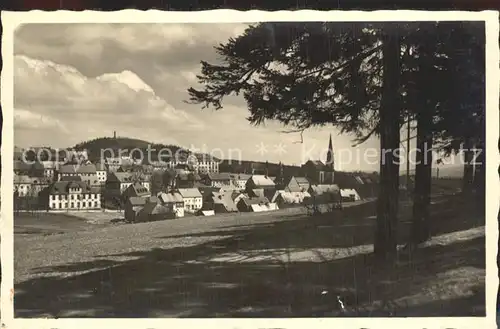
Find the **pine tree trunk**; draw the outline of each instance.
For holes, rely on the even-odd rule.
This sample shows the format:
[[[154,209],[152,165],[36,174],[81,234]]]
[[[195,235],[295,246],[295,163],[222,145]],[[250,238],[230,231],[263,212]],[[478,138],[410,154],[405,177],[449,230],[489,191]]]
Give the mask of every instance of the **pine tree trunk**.
[[[412,243],[417,244],[422,243],[430,238],[430,206],[432,178],[432,138],[431,123],[432,117],[430,117],[428,109],[424,109],[423,112],[417,115],[418,126],[417,131],[417,147],[418,151],[416,157],[415,191],[413,205],[412,232]]]
[[[382,102],[380,110],[380,139],[381,143],[380,170],[380,188],[377,203],[377,221],[374,245],[374,253],[379,260],[387,260],[392,258],[396,255],[397,239],[397,228],[398,216],[397,218],[399,195],[399,161],[398,154],[394,151],[399,150],[400,138],[400,126],[399,119],[400,113],[399,90],[400,60],[400,40],[395,29],[388,29],[383,37],[383,64],[384,74],[383,81]]]
[[[471,138],[466,138],[463,149],[464,157],[463,159],[464,163],[464,168],[462,186],[462,193],[466,195],[470,194],[472,190],[473,176],[474,175],[473,166],[472,162],[474,157],[474,152],[472,149],[473,146]]]
[[[432,62],[429,57],[428,49],[420,48],[421,53],[419,67],[420,71],[419,78],[417,82],[419,88],[424,91],[418,98],[416,119],[417,117],[417,145],[415,181],[415,185],[413,205],[413,215],[412,222],[411,243],[418,244],[430,239],[430,208],[432,177],[432,169],[433,121],[434,106],[428,102],[425,96],[426,79],[431,73]]]

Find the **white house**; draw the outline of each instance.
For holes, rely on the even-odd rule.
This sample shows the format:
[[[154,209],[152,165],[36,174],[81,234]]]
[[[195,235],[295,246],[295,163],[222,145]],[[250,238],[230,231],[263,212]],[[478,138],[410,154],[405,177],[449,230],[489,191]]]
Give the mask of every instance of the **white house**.
[[[178,192],[182,197],[184,202],[184,208],[185,212],[192,213],[194,213],[201,209],[203,204],[203,199],[202,195],[198,189],[196,188],[180,188],[179,187]]]
[[[97,178],[100,184],[104,184],[106,182],[107,178],[107,169],[105,163],[101,162],[97,162],[95,166],[96,166],[96,172]]]
[[[95,181],[97,181],[96,166],[90,163],[91,164],[66,164],[60,167],[58,171],[58,180],[61,180],[62,177],[69,176],[73,176],[77,175],[83,178],[81,180],[87,181],[92,184]]]
[[[27,196],[30,192],[32,185],[32,181],[30,177],[26,175],[14,175],[14,192],[18,191],[17,192],[19,197],[23,197]]]
[[[60,181],[51,184],[49,187],[48,196],[48,208],[51,210],[82,210],[101,209],[101,198],[99,189],[91,188],[89,185],[82,181]]]
[[[341,189],[340,191],[343,201],[357,201],[361,200],[361,198],[357,191],[354,189]]]
[[[157,196],[161,203],[162,204],[168,206],[166,207],[171,207],[171,208],[175,213],[177,218],[184,217],[184,201],[182,197],[179,193],[171,193],[173,192],[167,193],[161,192]]]
[[[44,167],[44,175],[46,178],[53,179],[55,175],[55,172],[60,164],[58,162],[52,161],[43,161],[41,162]]]
[[[216,161],[198,161],[195,165],[194,167],[196,172],[201,173],[199,174],[215,173],[219,173],[219,163]]]
[[[272,199],[271,200],[272,203],[276,203],[282,206],[285,205],[295,205],[302,204],[303,200],[311,196],[308,191],[296,192],[290,192],[286,190],[279,190],[277,191],[276,191]]]
[[[122,155],[118,157],[108,157],[105,159],[105,163],[109,171],[115,171],[120,167],[126,165],[131,165],[135,163],[135,162],[130,156],[126,156]]]
[[[238,189],[242,191],[245,190],[247,181],[253,176],[249,174],[231,174],[231,178],[234,186]]]
[[[202,180],[203,183],[209,186],[221,188],[223,187],[227,187],[232,186],[232,182],[231,177],[229,173],[210,173],[206,175],[205,176]]]
[[[121,195],[127,188],[135,182],[132,173],[113,172],[107,175],[106,185],[106,189],[111,192]]]
[[[206,154],[192,154],[188,156],[187,162],[191,164],[195,172],[199,174],[219,173],[219,162],[212,157]]]

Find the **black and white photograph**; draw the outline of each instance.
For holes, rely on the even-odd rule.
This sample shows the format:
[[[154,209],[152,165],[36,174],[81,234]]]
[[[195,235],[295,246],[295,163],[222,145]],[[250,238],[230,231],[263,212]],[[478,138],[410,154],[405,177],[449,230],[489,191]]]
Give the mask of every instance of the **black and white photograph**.
[[[1,13],[4,26],[2,92],[5,124],[2,151],[2,240],[13,239],[12,281],[2,282],[2,314],[16,319],[115,318],[430,318],[477,318],[495,324],[498,277],[496,266],[498,195],[499,76],[498,12],[467,13],[411,12],[358,13],[359,18],[339,12],[305,19],[291,12],[246,15],[226,10],[205,13],[205,22],[193,13],[154,14],[157,21],[147,20],[147,12],[128,11],[92,16],[92,12],[62,12],[60,22],[53,13]],[[2,263],[9,262],[8,247],[2,244]]]

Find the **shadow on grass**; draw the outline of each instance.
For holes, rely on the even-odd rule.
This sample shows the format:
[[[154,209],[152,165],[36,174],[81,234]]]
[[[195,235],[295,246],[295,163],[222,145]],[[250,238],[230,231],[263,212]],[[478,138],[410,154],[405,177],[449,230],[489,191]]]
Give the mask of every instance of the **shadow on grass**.
[[[194,246],[152,250],[114,255],[130,259],[123,261],[99,260],[44,269],[60,276],[38,278],[15,285],[15,317],[281,317],[346,316],[339,309],[335,296],[342,295],[352,316],[484,316],[484,282],[477,282],[477,274],[485,268],[485,237],[443,246],[437,246],[419,250],[410,263],[401,263],[396,267],[381,266],[373,261],[371,254],[355,255],[323,262],[303,261],[289,262],[278,249],[286,250],[360,245],[370,243],[373,229],[358,217],[332,222],[329,218],[307,219],[230,231],[231,237]],[[450,204],[441,204],[434,209],[434,235],[478,226],[478,220],[458,205],[454,213],[448,213]],[[440,300],[436,297],[429,298],[417,297],[420,292],[439,288],[439,282],[452,290],[458,289],[458,300]],[[368,207],[344,212],[344,216],[373,213]],[[413,295],[421,302],[410,306],[407,297]],[[392,301],[371,309],[365,307],[379,301]],[[239,257],[221,259],[221,254],[232,253]],[[64,277],[69,272],[74,272],[72,277]],[[81,275],[77,272],[92,271]],[[255,249],[260,257],[255,257]]]
[[[232,244],[242,245],[242,241],[252,241],[253,249],[268,248],[274,249],[287,248],[303,249],[318,248],[347,248],[357,245],[373,244],[373,231],[376,224],[375,210],[376,202],[371,202],[330,214],[324,214],[313,217],[285,214],[280,216],[285,220],[271,223],[260,223],[242,226],[235,225],[223,227],[219,230],[215,230],[207,232],[165,236],[164,239],[179,238],[224,236],[238,237],[237,241],[230,240]],[[431,206],[433,219],[430,232],[433,236],[465,230],[485,225],[485,218],[474,211],[469,204],[463,202],[460,198],[453,197],[442,200],[438,200]],[[407,242],[410,231],[411,206],[402,206],[400,210],[400,218],[404,219],[399,224],[399,243],[403,244]],[[290,216],[298,218],[292,221],[286,221]]]
[[[484,237],[448,246],[427,248],[412,264],[403,264],[395,268],[383,268],[366,260],[370,256],[360,255],[324,263],[264,261],[232,262],[211,262],[207,257],[210,253],[210,243],[187,248],[157,249],[140,253],[124,254],[140,259],[114,264],[98,261],[85,266],[98,268],[109,264],[109,268],[68,278],[42,278],[16,285],[15,308],[17,317],[36,317],[44,314],[56,317],[223,317],[268,317],[341,316],[334,296],[343,295],[348,307],[371,303],[378,300],[395,300],[414,294],[429,286],[439,274],[463,268],[484,268]],[[409,307],[404,304],[385,306],[384,310],[362,310],[351,313],[359,316],[409,316],[446,316],[483,315],[479,312],[472,314],[472,306],[464,301],[455,304],[444,301],[432,301],[435,305],[418,305]],[[482,297],[482,301],[475,302],[484,305],[484,287],[478,287],[477,295]],[[330,293],[325,297],[320,293],[326,289]],[[66,271],[65,267],[53,270]],[[196,258],[199,262],[189,262]],[[452,284],[460,286],[460,281]]]

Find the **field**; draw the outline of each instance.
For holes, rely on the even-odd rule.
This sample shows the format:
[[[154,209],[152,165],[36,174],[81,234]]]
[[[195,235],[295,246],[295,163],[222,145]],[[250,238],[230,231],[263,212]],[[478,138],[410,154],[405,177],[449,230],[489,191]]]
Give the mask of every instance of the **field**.
[[[351,316],[484,316],[485,292],[485,260],[484,215],[480,215],[471,204],[455,196],[441,196],[433,198],[433,240],[409,259],[402,259],[395,268],[384,268],[373,262],[371,254],[375,207],[373,202],[355,204],[334,215],[308,217],[299,209],[266,213],[229,215],[218,217],[191,217],[178,220],[136,224],[88,223],[74,217],[65,224],[47,225],[46,230],[30,234],[17,234],[15,238],[15,312],[17,317],[240,317],[342,316],[335,296],[342,295]],[[408,236],[410,206],[403,202],[401,209],[400,238],[402,244]],[[27,219],[16,219],[19,233],[20,228]],[[38,222],[51,222],[39,217]],[[60,230],[48,231],[60,225]],[[61,214],[57,221],[64,221]]]

